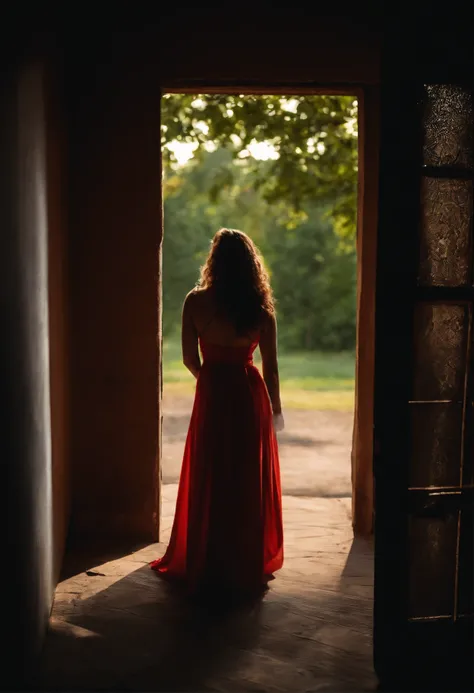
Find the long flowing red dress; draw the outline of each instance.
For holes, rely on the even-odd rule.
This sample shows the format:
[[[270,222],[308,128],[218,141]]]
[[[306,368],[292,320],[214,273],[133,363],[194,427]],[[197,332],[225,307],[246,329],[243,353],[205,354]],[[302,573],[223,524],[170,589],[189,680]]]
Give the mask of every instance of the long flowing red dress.
[[[273,423],[271,403],[262,376],[253,363],[253,354],[258,342],[244,347],[219,346],[200,339],[203,361],[197,380],[194,404],[186,441],[179,485],[175,515],[169,545],[163,557],[151,562],[150,566],[164,578],[183,584],[190,593],[213,586],[247,593],[261,589],[283,564],[283,535],[280,472],[277,441]]]

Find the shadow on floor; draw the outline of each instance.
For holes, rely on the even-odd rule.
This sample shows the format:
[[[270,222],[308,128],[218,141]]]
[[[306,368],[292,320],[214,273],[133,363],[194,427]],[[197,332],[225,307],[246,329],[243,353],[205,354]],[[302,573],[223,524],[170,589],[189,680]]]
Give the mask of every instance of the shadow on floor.
[[[126,575],[101,575],[90,577],[83,573],[68,581],[67,590],[58,591],[38,677],[33,690],[70,690],[243,691],[374,691],[377,684],[372,670],[370,636],[367,632],[367,613],[354,608],[358,600],[351,596],[305,587],[296,591],[287,578],[257,603],[227,609],[225,602],[210,604],[191,604],[167,585],[145,564],[136,569],[137,562],[129,557],[115,563],[115,571],[129,571]],[[95,562],[82,560],[84,565],[93,566]],[[69,566],[76,559],[68,556]]]
[[[279,444],[294,445],[313,448],[321,447],[330,445],[335,443],[332,439],[319,439],[317,438],[291,434],[287,432],[283,432],[279,434]]]
[[[314,488],[308,485],[301,488],[292,488],[285,493],[285,495],[303,498],[325,498],[329,499],[350,498],[352,494],[343,490],[337,488],[332,492],[318,486]]]
[[[373,540],[358,537],[354,537],[351,544],[350,548],[341,576],[341,581],[351,577],[357,577],[370,574],[371,578],[370,582],[373,583]],[[371,567],[370,571],[367,570],[366,563],[369,562]]]
[[[73,576],[91,570],[93,571],[95,566],[118,559],[138,551],[148,545],[146,542],[137,543],[136,541],[125,542],[121,541],[114,544],[109,541],[96,542],[88,541],[87,543],[69,538],[67,544],[67,548],[63,563],[61,567],[59,582],[63,582]]]

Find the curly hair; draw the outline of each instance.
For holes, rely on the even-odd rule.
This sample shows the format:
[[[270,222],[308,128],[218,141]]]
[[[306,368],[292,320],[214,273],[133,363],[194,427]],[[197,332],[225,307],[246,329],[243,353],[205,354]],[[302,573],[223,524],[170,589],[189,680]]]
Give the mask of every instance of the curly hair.
[[[198,287],[202,289],[213,288],[219,314],[224,316],[232,322],[238,334],[243,334],[260,327],[264,316],[275,314],[274,301],[270,281],[261,256],[253,241],[244,232],[234,229],[222,228],[214,236],[209,254],[205,263],[202,267]]]

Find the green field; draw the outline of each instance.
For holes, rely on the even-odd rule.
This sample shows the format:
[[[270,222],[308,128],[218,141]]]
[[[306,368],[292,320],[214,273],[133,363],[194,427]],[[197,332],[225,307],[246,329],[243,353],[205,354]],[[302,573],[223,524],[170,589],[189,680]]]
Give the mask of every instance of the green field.
[[[354,404],[354,353],[293,352],[289,353],[280,352],[279,357],[280,383],[283,408],[343,411],[352,412]],[[194,390],[194,378],[182,364],[180,343],[178,339],[169,339],[164,341],[163,367],[164,389],[166,395],[179,394],[191,394]],[[254,360],[257,366],[261,365],[259,349],[257,349]]]

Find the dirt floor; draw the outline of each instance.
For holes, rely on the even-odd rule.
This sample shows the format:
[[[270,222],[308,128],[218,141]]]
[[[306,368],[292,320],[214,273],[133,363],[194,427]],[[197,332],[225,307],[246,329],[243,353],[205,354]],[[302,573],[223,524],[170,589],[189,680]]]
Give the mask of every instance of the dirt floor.
[[[351,497],[350,459],[353,419],[352,413],[332,411],[314,411],[290,409],[285,412],[285,430],[278,434],[283,495],[331,498]],[[163,404],[163,484],[172,484],[178,482],[181,465],[185,439],[191,413],[193,400],[193,396],[167,396],[165,390]]]
[[[285,561],[265,597],[256,604],[228,614],[216,602],[211,609],[194,608],[171,594],[147,563],[163,554],[169,540],[174,514],[183,449],[192,406],[192,396],[172,396],[164,400],[164,483],[162,490],[161,543],[115,551],[114,555],[90,555],[90,549],[68,553],[56,597],[35,690],[206,691],[213,693],[301,692],[377,691],[377,683],[372,664],[373,543],[354,538],[351,525],[350,458],[352,415],[339,412],[287,410],[287,429],[279,435],[283,493]]]
[[[227,612],[219,599],[206,607],[179,598],[150,568],[148,562],[164,554],[170,535],[176,501],[177,483],[163,486],[161,543],[138,547],[98,547],[95,553],[90,545],[68,553],[56,594],[38,678],[29,691],[196,691],[215,693],[274,693],[373,692],[378,690],[372,660],[373,549],[370,541],[354,539],[350,522],[350,498],[308,498],[283,495],[285,562],[263,599]]]

